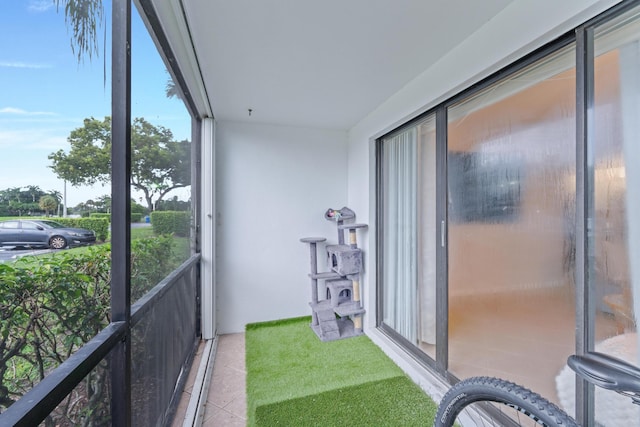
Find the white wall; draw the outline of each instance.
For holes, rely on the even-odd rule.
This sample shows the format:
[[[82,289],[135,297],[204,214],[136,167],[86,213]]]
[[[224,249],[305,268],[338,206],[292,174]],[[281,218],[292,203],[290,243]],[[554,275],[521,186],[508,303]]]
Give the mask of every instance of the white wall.
[[[374,233],[375,207],[374,188],[375,184],[373,140],[401,124],[438,104],[456,93],[579,25],[618,2],[618,0],[597,1],[593,0],[515,0],[504,11],[487,23],[472,36],[411,82],[362,120],[349,132],[348,201],[350,207],[360,214],[358,221],[369,223],[368,239],[364,239],[366,273],[364,277],[363,299],[368,313],[375,313],[375,277],[371,273],[375,271],[375,248]],[[415,361],[375,329],[375,316],[365,316],[365,329],[368,335],[420,384],[438,398],[438,391],[433,390],[433,379],[426,379],[424,372]]]
[[[334,243],[338,240],[335,225],[325,220],[323,215],[327,208],[341,208],[347,204],[347,132],[217,121],[216,131],[217,219],[216,273],[218,334],[241,332],[247,323],[310,315],[309,248],[298,240],[303,237],[324,236]],[[324,258],[320,257],[319,266],[324,268]]]

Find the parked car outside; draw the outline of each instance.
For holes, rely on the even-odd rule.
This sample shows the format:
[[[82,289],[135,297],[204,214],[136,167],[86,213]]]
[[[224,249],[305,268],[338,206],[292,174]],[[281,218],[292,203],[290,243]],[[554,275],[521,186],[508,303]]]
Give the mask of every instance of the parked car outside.
[[[93,244],[96,240],[96,234],[91,230],[79,228],[70,228],[53,221],[47,220],[8,220],[0,222],[0,246],[41,247],[53,249],[61,249],[69,247]]]

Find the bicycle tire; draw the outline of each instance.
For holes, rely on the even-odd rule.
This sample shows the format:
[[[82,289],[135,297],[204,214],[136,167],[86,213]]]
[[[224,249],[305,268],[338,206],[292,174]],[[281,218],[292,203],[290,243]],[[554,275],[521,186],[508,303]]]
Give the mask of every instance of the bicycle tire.
[[[440,403],[433,427],[451,427],[457,422],[459,415],[475,404],[482,403],[494,403],[498,409],[502,407],[512,413],[510,418],[514,425],[526,425],[519,422],[533,423],[549,427],[580,427],[574,419],[556,405],[534,392],[509,381],[491,377],[473,377],[464,380],[453,386],[445,395]],[[484,416],[482,422],[475,425],[486,425],[485,421],[491,421],[490,417]],[[522,414],[527,416],[518,421],[514,416]],[[504,425],[500,423],[495,425]]]

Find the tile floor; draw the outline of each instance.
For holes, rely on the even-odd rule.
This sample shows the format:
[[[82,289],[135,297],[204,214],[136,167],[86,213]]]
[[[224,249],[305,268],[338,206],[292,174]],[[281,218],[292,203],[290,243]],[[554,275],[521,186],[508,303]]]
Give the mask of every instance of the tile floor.
[[[246,376],[245,363],[245,342],[243,333],[219,336],[213,371],[202,424],[205,427],[246,427],[246,401],[245,380]],[[186,384],[184,393],[174,419],[173,427],[181,427],[188,404],[202,353],[203,345],[201,345],[194,359],[193,366]]]

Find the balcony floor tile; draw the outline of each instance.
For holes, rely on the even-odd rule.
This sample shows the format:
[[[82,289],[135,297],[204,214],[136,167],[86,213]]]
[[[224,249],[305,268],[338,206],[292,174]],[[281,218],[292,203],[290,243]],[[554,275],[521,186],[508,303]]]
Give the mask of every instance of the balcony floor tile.
[[[247,408],[245,383],[246,379],[245,358],[245,348],[244,333],[219,335],[213,372],[207,398],[203,422],[203,427],[233,427],[246,425],[246,414]],[[194,359],[192,371],[185,385],[185,389],[173,423],[173,427],[178,427],[182,426],[188,401],[191,396],[191,392],[202,353],[203,344],[201,345]]]

